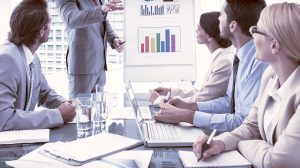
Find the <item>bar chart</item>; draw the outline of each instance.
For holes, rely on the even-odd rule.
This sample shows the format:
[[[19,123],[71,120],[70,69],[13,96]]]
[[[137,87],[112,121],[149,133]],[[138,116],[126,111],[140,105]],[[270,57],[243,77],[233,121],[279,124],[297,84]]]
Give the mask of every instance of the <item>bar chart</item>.
[[[173,26],[175,27],[143,27],[139,28],[139,34],[138,32],[139,40],[139,53],[163,53],[180,52],[181,50],[181,27],[177,27]]]
[[[151,16],[168,15],[172,15],[179,14],[180,12],[180,5],[178,4],[164,4],[162,5],[140,5],[140,15],[143,16]]]

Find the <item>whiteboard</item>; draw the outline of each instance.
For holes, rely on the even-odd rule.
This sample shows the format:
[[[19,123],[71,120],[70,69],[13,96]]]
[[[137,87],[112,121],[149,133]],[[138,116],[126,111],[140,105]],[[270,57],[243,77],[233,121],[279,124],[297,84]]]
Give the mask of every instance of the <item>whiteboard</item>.
[[[181,80],[196,81],[196,66],[195,49],[196,37],[194,19],[194,0],[125,0],[125,7],[124,17],[125,23],[125,35],[126,43],[124,61],[124,76],[125,80],[138,81],[179,81]]]

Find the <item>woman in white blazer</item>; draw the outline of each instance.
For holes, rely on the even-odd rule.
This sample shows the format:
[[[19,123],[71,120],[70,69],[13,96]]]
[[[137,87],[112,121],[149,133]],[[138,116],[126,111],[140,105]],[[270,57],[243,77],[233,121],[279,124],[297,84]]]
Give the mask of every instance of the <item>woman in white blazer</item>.
[[[150,92],[150,101],[152,102],[160,95],[166,95],[171,89],[171,97],[178,96],[182,98],[186,101],[194,101],[192,102],[201,101],[205,101],[220,97],[224,95],[227,89],[228,84],[231,73],[234,53],[235,53],[235,48],[231,44],[230,40],[220,37],[219,22],[218,18],[221,12],[208,12],[201,15],[197,30],[196,29],[197,36],[196,36],[198,44],[205,44],[208,48],[211,54],[212,60],[210,67],[203,81],[200,89],[192,88],[193,89],[170,88],[159,87],[151,91]]]
[[[210,146],[206,151],[202,152],[202,145],[207,141],[207,136],[202,136],[194,143],[193,150],[198,158],[207,158],[225,151],[238,149],[240,153],[256,167],[280,168],[299,167],[300,163],[299,155],[300,147],[300,51],[300,5],[295,3],[278,3],[267,7],[262,11],[258,25],[250,28],[250,32],[253,36],[257,52],[257,59],[264,61],[270,64],[263,77],[259,95],[248,116],[241,126],[230,132],[225,133],[215,137]]]

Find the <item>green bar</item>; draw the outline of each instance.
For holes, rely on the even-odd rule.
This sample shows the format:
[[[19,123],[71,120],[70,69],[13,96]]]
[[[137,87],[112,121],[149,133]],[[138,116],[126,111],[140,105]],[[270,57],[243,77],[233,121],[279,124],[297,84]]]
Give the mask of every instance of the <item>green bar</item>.
[[[160,52],[160,33],[156,33],[156,46],[157,52]]]

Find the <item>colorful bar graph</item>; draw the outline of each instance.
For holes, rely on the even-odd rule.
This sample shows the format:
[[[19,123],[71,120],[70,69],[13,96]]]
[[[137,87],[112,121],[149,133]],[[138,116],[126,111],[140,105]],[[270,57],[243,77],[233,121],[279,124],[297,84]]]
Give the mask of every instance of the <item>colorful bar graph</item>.
[[[180,27],[158,27],[150,28],[152,27],[148,28],[139,28],[139,52],[142,53],[163,53],[180,52],[180,37],[181,33]]]

